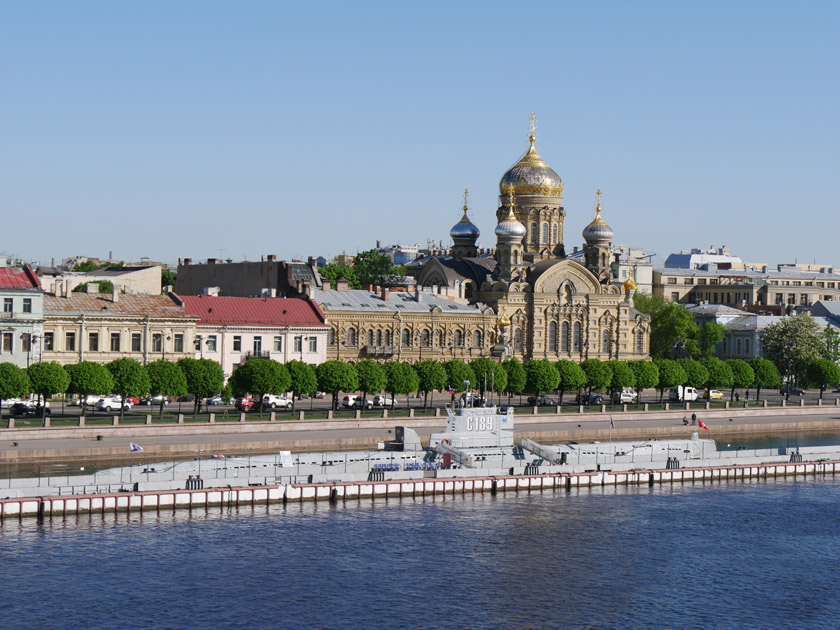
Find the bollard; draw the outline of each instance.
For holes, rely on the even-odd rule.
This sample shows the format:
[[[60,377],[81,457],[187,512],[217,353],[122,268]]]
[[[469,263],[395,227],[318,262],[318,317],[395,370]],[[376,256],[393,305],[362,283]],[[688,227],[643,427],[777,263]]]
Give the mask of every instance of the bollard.
[[[119,424],[119,416],[115,415],[114,417],[113,415],[112,425],[114,426],[118,426]]]
[[[708,410],[711,408],[711,401],[706,401],[704,407],[707,411]]]
[[[332,420],[333,418],[333,411],[331,408],[327,413],[327,418],[328,420]]]
[[[644,412],[648,412],[649,410],[649,403],[644,403],[643,406],[643,410]]]
[[[537,404],[536,406],[535,404],[532,409],[532,413],[533,415],[537,415],[539,413]]]
[[[275,422],[276,420],[276,413],[275,411],[271,411],[269,415],[269,422]]]
[[[414,418],[414,408],[410,408],[409,411],[409,418]]]
[[[606,406],[605,404],[601,404],[600,407],[600,412],[602,413],[606,413]]]
[[[804,407],[805,406],[805,402],[804,398],[800,398],[799,405],[800,407]]]
[[[302,410],[300,410],[299,413],[298,418],[300,422],[304,421],[305,415],[304,416],[305,412]]]
[[[50,427],[50,416],[45,416],[44,421],[44,428],[46,428]]]
[[[728,410],[730,407],[730,401],[726,400],[728,401],[725,401],[725,406],[724,408]],[[707,404],[709,404],[708,402]]]
[[[209,416],[209,423],[213,424],[214,422],[215,424],[215,413],[210,413]]]
[[[561,414],[561,406],[557,404],[555,412],[557,414]]]
[[[184,424],[184,414],[178,414],[177,424]]]
[[[355,419],[360,419],[361,417],[361,409],[357,408],[355,411]]]
[[[387,418],[388,416],[388,411],[387,409],[383,409],[383,418]]]
[[[83,415],[81,415],[79,419],[79,425],[77,426],[81,427],[85,426],[86,417]],[[11,424],[10,427],[11,429]]]
[[[768,401],[769,400],[765,399],[762,401],[763,405],[762,403],[763,408],[767,408],[768,406]]]
[[[435,417],[439,417],[440,415],[440,408],[435,408]]]
[[[242,423],[245,423],[246,421],[246,412],[241,412],[240,415],[240,420],[238,420]]]
[[[145,423],[147,425],[151,425],[152,423],[152,415],[147,413]]]
[[[628,407],[627,403],[623,403],[625,404],[622,404],[622,410],[623,412],[627,412],[628,411]]]

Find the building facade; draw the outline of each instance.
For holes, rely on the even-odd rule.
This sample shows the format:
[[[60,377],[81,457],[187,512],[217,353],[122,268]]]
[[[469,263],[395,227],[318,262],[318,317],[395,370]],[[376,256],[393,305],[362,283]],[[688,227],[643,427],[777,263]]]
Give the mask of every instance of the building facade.
[[[0,267],[0,303],[2,303],[2,319],[0,319],[0,362],[7,362],[24,368],[33,362],[37,362],[41,354],[43,330],[43,293],[39,280],[30,266],[26,265],[21,268],[13,267]]]
[[[178,300],[184,305],[186,313],[198,318],[196,336],[195,357],[212,359],[222,365],[226,378],[230,377],[234,369],[251,357],[263,357],[285,363],[293,359],[316,365],[326,360],[329,327],[317,305],[304,298],[252,298],[209,296],[179,296]]]

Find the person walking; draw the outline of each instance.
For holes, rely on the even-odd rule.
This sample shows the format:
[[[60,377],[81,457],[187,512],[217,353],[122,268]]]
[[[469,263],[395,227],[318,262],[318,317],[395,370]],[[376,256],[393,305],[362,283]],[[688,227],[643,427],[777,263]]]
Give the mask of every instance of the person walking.
[[[697,424],[697,418],[696,413],[692,413],[692,417],[691,415],[692,422],[691,423],[693,426]]]

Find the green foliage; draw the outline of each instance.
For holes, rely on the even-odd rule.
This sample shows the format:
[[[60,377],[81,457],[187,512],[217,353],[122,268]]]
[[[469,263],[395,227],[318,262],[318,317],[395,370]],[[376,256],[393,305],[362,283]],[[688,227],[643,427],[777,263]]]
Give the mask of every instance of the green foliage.
[[[825,341],[820,333],[819,326],[811,316],[804,315],[786,317],[776,323],[767,326],[762,335],[761,342],[768,359],[773,362],[781,373],[801,379],[804,377],[808,365],[825,354]]]
[[[95,262],[91,260],[86,260],[76,264],[72,269],[72,271],[77,272],[91,272],[96,270],[101,267]]]
[[[391,276],[394,275],[394,265],[388,257],[380,253],[375,249],[371,249],[360,253],[355,256],[353,264],[354,269],[359,281],[362,285],[371,284],[386,287],[391,285]]]
[[[641,401],[641,396],[642,390],[649,388],[656,388],[659,384],[659,370],[657,366],[654,362],[642,360],[629,361],[629,365],[635,374],[637,392],[639,396],[639,401]]]
[[[31,389],[34,393],[43,396],[45,400],[54,394],[66,392],[70,382],[70,378],[64,367],[55,362],[42,362],[30,365],[26,370],[29,378]]]
[[[0,363],[0,400],[12,398],[23,398],[30,392],[30,383],[27,371],[11,363]]]
[[[612,376],[609,386],[611,391],[618,391],[625,387],[634,387],[636,383],[635,373],[628,363],[624,361],[613,360],[608,362],[612,370]]]
[[[708,374],[706,384],[708,388],[727,389],[733,386],[733,374],[728,364],[715,357],[709,357],[700,361],[700,363],[706,370]]]
[[[385,388],[387,383],[386,372],[380,364],[374,361],[368,360],[362,360],[355,365],[358,376],[358,389],[362,392],[364,398],[369,393],[377,393]]]
[[[840,363],[840,335],[831,325],[827,325],[823,333],[823,338],[825,345],[825,358],[835,362],[836,363]]]
[[[355,271],[352,267],[341,266],[331,263],[319,269],[319,273],[322,278],[329,280],[331,289],[336,289],[338,279],[347,279],[350,289],[361,289],[361,284]]]
[[[644,314],[651,315],[658,309],[666,304],[665,300],[661,297],[651,295],[640,291],[636,291],[633,296],[634,308],[638,311]]]
[[[331,393],[333,398],[333,408],[336,408],[337,396],[340,391],[351,392],[358,390],[358,376],[355,367],[349,364],[336,360],[323,362],[316,367],[316,373],[318,384],[318,388],[322,391]]]
[[[559,403],[562,405],[563,394],[567,391],[572,391],[579,390],[586,386],[586,374],[578,364],[569,360],[564,359],[557,362],[555,366],[560,376],[559,391]]]
[[[183,396],[188,393],[187,380],[184,372],[179,365],[173,362],[165,360],[157,360],[146,365],[146,370],[149,377],[149,393],[153,395],[172,396]]]
[[[723,341],[726,330],[722,325],[712,321],[708,321],[700,328],[697,337],[699,353],[702,358],[707,358],[714,355],[717,344]]]
[[[730,368],[733,378],[732,388],[730,396],[730,401],[734,396],[734,392],[736,388],[746,388],[753,384],[755,377],[753,369],[746,361],[734,359],[730,359],[725,362]]]
[[[581,368],[586,376],[587,381],[586,384],[590,391],[603,389],[609,386],[612,380],[612,369],[609,363],[596,359],[587,359],[581,363]]]
[[[288,371],[284,365],[272,359],[264,358],[251,358],[234,370],[230,380],[231,387],[235,395],[239,396],[250,393],[255,399],[261,399],[266,394],[281,394],[289,390],[291,379]]]
[[[806,381],[812,386],[818,386],[820,389],[820,395],[821,399],[826,386],[835,385],[840,383],[840,367],[835,362],[825,358],[819,358],[810,363],[806,370]]]
[[[124,401],[127,397],[135,397],[144,395],[149,392],[150,386],[148,373],[138,361],[128,358],[121,358],[108,363],[106,367],[112,375],[114,382],[114,392],[120,395]],[[121,404],[120,409],[120,415],[124,416],[124,408]]]
[[[683,305],[674,303],[664,303],[651,314],[651,356],[658,358],[673,358],[682,354],[697,355],[697,344],[696,339],[698,328],[691,314]]]
[[[475,375],[477,388],[483,393],[491,390],[496,393],[501,393],[505,391],[507,386],[507,373],[501,364],[488,358],[479,358],[472,361],[470,365]]]
[[[776,387],[780,386],[780,376],[777,368],[772,362],[764,358],[757,357],[750,360],[749,363],[754,372],[754,383],[757,387],[757,400],[760,395],[760,391],[762,387]]]
[[[417,374],[410,364],[393,361],[386,363],[382,366],[386,376],[386,384],[385,389],[393,395],[402,394],[407,394],[418,389],[419,382],[419,378]]]
[[[318,390],[318,383],[315,369],[310,365],[304,362],[297,360],[290,360],[286,365],[290,378],[290,383],[289,387],[293,394],[293,405],[300,394],[311,394]]]
[[[696,360],[691,358],[682,358],[677,360],[685,372],[686,378],[683,383],[695,388],[699,389],[705,386],[709,379],[709,373],[707,369],[703,364]]]
[[[164,288],[168,286],[174,287],[177,277],[176,272],[166,268],[161,269],[161,292],[163,292]]]
[[[676,361],[669,359],[655,359],[654,364],[657,368],[659,378],[658,381],[658,387],[660,391],[660,401],[665,388],[676,387],[683,384],[687,381],[688,376],[682,365]]]
[[[110,372],[104,365],[89,361],[83,361],[76,364],[64,366],[70,378],[70,382],[67,391],[72,394],[78,394],[81,400],[88,395],[103,395],[111,393],[114,387],[114,380]]]
[[[527,377],[524,368],[519,360],[514,357],[503,362],[502,366],[505,370],[507,374],[507,382],[505,391],[510,395],[514,394],[518,394],[524,391],[527,381]]]
[[[560,382],[560,374],[552,363],[547,359],[542,359],[538,360],[529,360],[524,363],[524,368],[526,375],[526,380],[525,391],[532,394],[537,395],[557,389]]]
[[[113,292],[114,287],[112,282],[108,280],[103,280],[99,281],[89,282],[77,285],[71,292],[89,293],[88,285],[97,285],[99,289],[98,293],[108,294]]]
[[[424,407],[428,407],[428,397],[431,392],[442,390],[446,386],[447,380],[447,375],[445,367],[439,362],[434,360],[425,360],[415,363],[413,367],[418,376],[418,388],[424,392]]]
[[[216,362],[210,359],[183,358],[178,360],[177,365],[183,372],[186,379],[187,392],[195,396],[194,411],[197,411],[199,403],[202,398],[212,396],[221,390],[225,383],[225,376],[222,367]],[[233,395],[232,389],[229,385],[229,398]]]
[[[464,362],[458,359],[453,359],[444,364],[447,374],[447,385],[452,388],[458,391],[465,391],[464,381],[469,381],[469,385],[467,389],[476,388],[477,384],[477,379],[475,374],[471,367]]]

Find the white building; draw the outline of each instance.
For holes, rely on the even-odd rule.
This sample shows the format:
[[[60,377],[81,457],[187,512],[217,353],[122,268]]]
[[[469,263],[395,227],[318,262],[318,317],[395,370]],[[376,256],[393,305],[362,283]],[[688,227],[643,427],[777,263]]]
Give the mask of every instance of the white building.
[[[2,308],[0,315],[0,362],[8,362],[24,368],[31,363],[39,360],[43,327],[43,294],[39,280],[29,265],[20,268],[12,267],[0,267],[0,301]]]

